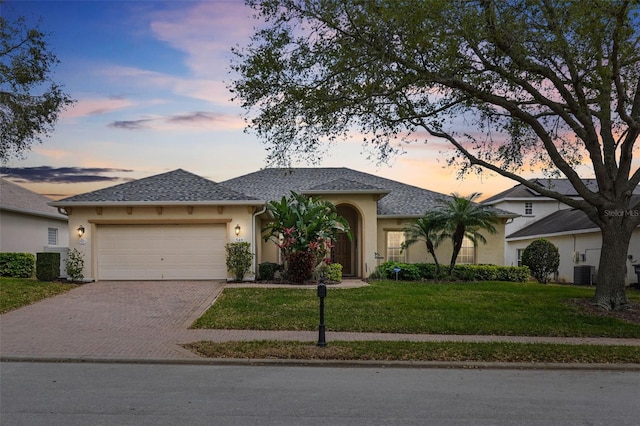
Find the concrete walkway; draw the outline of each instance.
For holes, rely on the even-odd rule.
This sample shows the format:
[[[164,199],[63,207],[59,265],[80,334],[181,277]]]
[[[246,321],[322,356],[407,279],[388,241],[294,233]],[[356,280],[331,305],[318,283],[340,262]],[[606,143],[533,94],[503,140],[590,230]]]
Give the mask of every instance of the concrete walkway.
[[[56,360],[87,360],[180,361],[199,360],[197,356],[179,345],[198,341],[281,340],[318,341],[318,330],[302,331],[208,330],[193,330],[187,329],[215,300],[225,286],[245,286],[249,284],[235,285],[212,281],[110,282],[103,281],[83,285],[71,291],[0,316],[0,356],[2,360],[41,359]],[[530,342],[640,346],[640,339],[565,338],[502,336],[478,336],[331,332],[329,324],[326,336],[329,343],[333,340],[357,341],[366,340],[401,341]],[[367,285],[360,281],[347,281],[329,288],[344,288]],[[263,287],[267,285],[254,284]]]

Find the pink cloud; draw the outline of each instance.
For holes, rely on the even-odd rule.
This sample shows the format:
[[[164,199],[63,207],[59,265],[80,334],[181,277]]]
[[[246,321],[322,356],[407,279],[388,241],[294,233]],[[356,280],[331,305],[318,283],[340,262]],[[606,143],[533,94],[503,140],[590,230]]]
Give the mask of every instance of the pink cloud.
[[[134,102],[128,99],[121,97],[109,97],[107,98],[88,98],[79,100],[62,114],[62,118],[74,118],[104,114],[134,106]]]

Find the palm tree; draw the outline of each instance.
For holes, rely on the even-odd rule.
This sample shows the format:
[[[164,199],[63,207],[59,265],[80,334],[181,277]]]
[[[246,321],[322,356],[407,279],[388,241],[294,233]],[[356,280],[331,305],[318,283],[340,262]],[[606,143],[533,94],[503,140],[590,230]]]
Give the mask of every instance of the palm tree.
[[[446,222],[439,218],[432,212],[428,212],[421,218],[420,218],[410,226],[404,229],[405,236],[405,240],[402,246],[402,251],[419,241],[424,241],[428,252],[433,257],[436,268],[436,276],[440,276],[440,267],[435,250],[443,239],[442,232]]]
[[[462,246],[463,240],[466,237],[474,243],[474,247],[479,242],[486,243],[486,238],[478,231],[485,230],[492,234],[498,233],[494,225],[497,221],[496,214],[486,207],[478,204],[474,201],[482,194],[476,192],[467,197],[463,197],[453,192],[450,199],[440,200],[440,208],[432,212],[436,219],[445,223],[443,234],[441,236],[445,238],[450,237],[453,243],[453,251],[449,268],[449,274],[452,274],[459,253]]]

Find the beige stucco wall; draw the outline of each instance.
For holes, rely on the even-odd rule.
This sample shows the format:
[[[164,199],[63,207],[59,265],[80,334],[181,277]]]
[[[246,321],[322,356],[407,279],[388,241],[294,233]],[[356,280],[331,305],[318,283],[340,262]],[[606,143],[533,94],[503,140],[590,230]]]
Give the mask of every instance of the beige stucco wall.
[[[498,234],[491,234],[485,231],[481,232],[488,242],[485,244],[480,243],[475,250],[476,264],[487,264],[504,265],[504,231],[505,225],[503,220],[495,225]],[[401,231],[412,224],[414,220],[406,219],[380,219],[378,223],[377,238],[378,252],[386,258],[381,260],[381,262],[386,261],[387,231]],[[427,251],[424,241],[418,241],[406,250],[406,261],[409,263],[433,263],[433,258]],[[452,245],[450,241],[444,241],[435,249],[438,260],[441,264],[449,264],[452,253]]]
[[[128,207],[123,206],[109,207],[74,207],[70,209],[68,229],[70,234],[69,247],[78,249],[84,256],[85,267],[83,273],[86,279],[96,279],[97,265],[97,257],[94,249],[99,237],[98,228],[100,224],[160,224],[183,223],[227,223],[227,242],[245,241],[254,243],[252,222],[255,207],[243,205],[227,206],[201,206],[172,205],[158,207],[154,206]],[[82,225],[85,229],[85,234],[79,238],[76,229]],[[236,237],[235,232],[236,225],[240,225],[241,229],[240,235]],[[256,250],[255,243],[252,252]]]
[[[54,247],[67,247],[69,242],[67,227],[67,221],[38,216],[28,215],[10,211],[0,210],[0,252],[22,252],[35,254],[44,251],[48,247],[48,228],[54,228],[58,229],[58,244]]]

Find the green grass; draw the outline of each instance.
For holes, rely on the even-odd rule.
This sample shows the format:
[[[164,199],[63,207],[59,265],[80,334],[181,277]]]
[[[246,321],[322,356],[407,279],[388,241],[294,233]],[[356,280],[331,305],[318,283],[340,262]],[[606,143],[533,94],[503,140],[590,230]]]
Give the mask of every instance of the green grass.
[[[584,337],[617,337],[640,338],[640,325],[632,324],[613,318],[590,315],[567,303],[569,299],[593,297],[593,289],[571,286],[497,282],[447,284],[387,282],[373,282],[369,287],[346,289],[329,289],[325,304],[326,330],[336,331],[490,335],[565,336]],[[277,330],[314,330],[318,324],[318,299],[314,287],[308,289],[240,288],[226,289],[213,306],[193,324],[193,328]],[[640,292],[629,291],[630,300],[640,303]]]
[[[0,314],[34,303],[45,298],[51,297],[70,290],[78,285],[56,282],[42,282],[31,279],[19,278],[12,278],[0,277]]]
[[[501,342],[481,343],[449,342],[360,341],[356,342],[332,341],[323,349],[310,342],[274,341],[250,341],[248,342],[199,342],[184,346],[202,356],[212,358],[290,359],[396,361],[436,361],[513,362],[554,363],[640,363],[640,348],[629,346],[612,346],[510,343]]]

